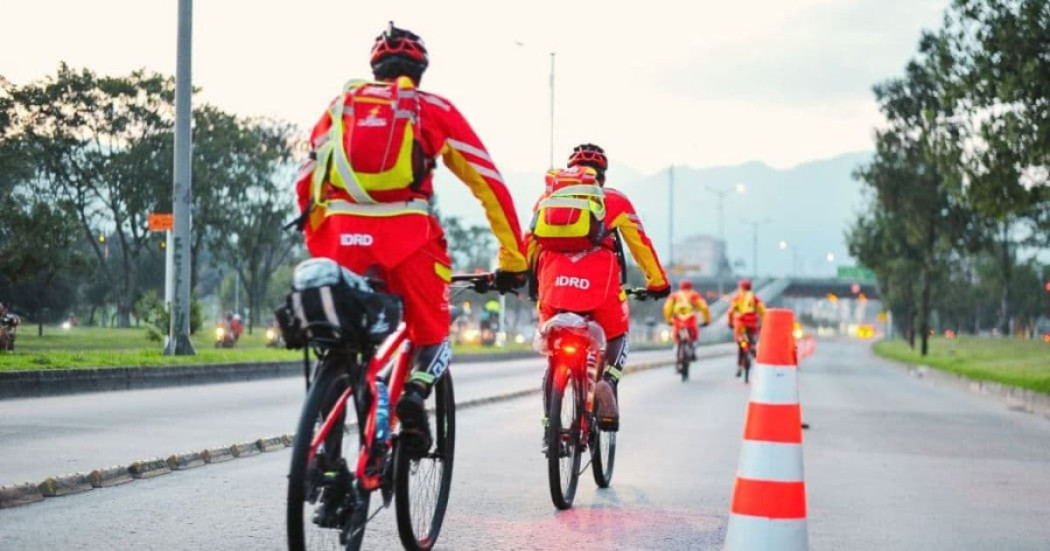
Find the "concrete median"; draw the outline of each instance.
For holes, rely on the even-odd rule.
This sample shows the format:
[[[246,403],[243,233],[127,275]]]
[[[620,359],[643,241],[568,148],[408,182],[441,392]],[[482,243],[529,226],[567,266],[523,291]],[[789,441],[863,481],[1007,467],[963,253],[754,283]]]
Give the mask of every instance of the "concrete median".
[[[126,466],[111,466],[111,467],[96,469],[89,474],[89,480],[94,488],[102,488],[114,486],[130,482],[134,479]]]
[[[73,473],[54,477],[50,477],[38,484],[38,488],[44,497],[56,497],[80,493],[94,489],[88,474],[80,473]]]
[[[23,484],[0,487],[0,509],[14,507],[42,501],[46,498],[44,496],[37,485],[27,482]]]
[[[153,458],[134,462],[127,468],[134,479],[145,479],[168,474],[172,471],[165,460],[160,458]]]

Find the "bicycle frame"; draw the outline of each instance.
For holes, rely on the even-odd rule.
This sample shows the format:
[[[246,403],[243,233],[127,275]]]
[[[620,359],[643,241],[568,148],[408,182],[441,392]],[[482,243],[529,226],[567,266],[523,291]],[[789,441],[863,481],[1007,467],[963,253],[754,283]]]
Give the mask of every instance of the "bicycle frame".
[[[376,382],[381,373],[393,362],[393,367],[387,378],[389,382],[388,386],[389,404],[396,404],[402,392],[410,367],[412,344],[408,337],[406,325],[402,322],[396,330],[386,339],[369,360],[363,380],[372,397],[364,427],[358,427],[361,438],[361,448],[358,455],[355,476],[361,488],[366,491],[378,488],[382,482],[382,473],[369,473],[367,469],[372,448],[374,444],[376,409],[378,401],[373,398],[377,395]],[[332,429],[338,424],[346,409],[347,402],[352,392],[361,392],[355,384],[350,386],[341,394],[312,440],[308,454],[308,461],[313,462],[318,448],[327,438]],[[389,413],[390,434],[397,423],[395,410],[392,406]]]

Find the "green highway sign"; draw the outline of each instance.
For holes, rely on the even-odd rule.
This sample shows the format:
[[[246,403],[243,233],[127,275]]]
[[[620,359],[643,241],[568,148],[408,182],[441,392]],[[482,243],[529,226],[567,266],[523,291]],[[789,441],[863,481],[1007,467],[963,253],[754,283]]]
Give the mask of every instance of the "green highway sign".
[[[869,269],[860,267],[840,266],[837,269],[837,278],[847,280],[865,282],[874,282],[876,278],[874,273]]]

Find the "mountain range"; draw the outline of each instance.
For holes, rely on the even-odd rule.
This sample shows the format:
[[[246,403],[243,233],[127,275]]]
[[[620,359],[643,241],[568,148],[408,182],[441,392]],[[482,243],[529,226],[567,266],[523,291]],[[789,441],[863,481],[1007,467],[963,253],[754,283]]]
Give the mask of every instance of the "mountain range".
[[[833,276],[836,266],[852,265],[843,234],[862,207],[861,183],[852,177],[852,171],[871,158],[871,152],[853,152],[778,170],[756,160],[738,165],[697,168],[681,165],[674,166],[674,237],[676,242],[694,235],[720,236],[719,195],[722,199],[723,224],[728,258],[737,273],[753,275],[754,231],[757,222],[757,250],[759,274],[779,276],[791,273],[814,277]],[[668,220],[670,177],[668,168],[652,174],[645,174],[614,162],[609,168],[607,184],[624,192],[630,197],[659,253],[666,258],[670,231]],[[483,210],[467,189],[442,167],[436,176],[435,189],[442,214],[459,216],[469,224],[485,224]],[[514,198],[522,224],[527,226],[533,204],[543,190],[543,169],[534,173],[506,172],[502,174]]]

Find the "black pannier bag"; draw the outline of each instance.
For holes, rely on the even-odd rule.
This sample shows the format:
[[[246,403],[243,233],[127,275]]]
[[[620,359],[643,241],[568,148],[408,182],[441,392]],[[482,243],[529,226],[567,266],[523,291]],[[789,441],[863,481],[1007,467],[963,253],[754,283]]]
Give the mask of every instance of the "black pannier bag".
[[[315,258],[298,263],[293,273],[292,289],[286,299],[286,304],[274,311],[287,348],[299,349],[311,341],[328,344],[349,344],[359,346],[378,345],[397,328],[402,318],[402,304],[399,297],[375,291],[366,279],[326,258]]]

